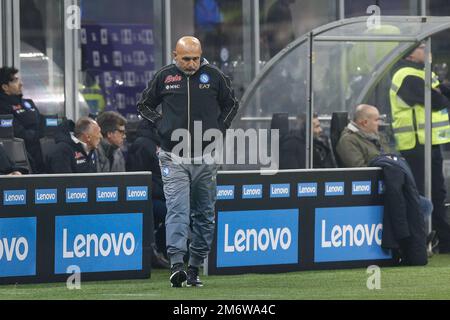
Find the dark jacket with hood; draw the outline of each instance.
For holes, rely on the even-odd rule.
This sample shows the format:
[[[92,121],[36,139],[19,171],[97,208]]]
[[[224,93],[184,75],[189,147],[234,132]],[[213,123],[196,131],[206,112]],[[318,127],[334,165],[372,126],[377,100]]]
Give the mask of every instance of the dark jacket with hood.
[[[137,132],[137,138],[128,149],[127,167],[127,171],[152,171],[152,198],[154,199],[165,200],[163,189],[163,185],[157,152],[157,148],[160,144],[160,139],[153,125],[148,120],[142,120],[139,125]]]
[[[22,95],[8,95],[0,91],[0,115],[13,115],[14,136],[24,140],[27,150],[32,157],[31,162],[33,166],[33,171],[40,172],[44,169],[42,154],[39,140],[42,136],[41,131],[41,116],[33,101],[29,99],[23,99]]]
[[[423,265],[427,264],[427,260],[426,235],[424,213],[421,211],[420,196],[416,186],[414,177],[405,159],[395,155],[382,155],[373,159],[369,165],[383,168],[385,190],[384,199],[384,207],[382,247],[390,249],[400,249],[404,264],[411,265]]]
[[[202,59],[201,67],[194,75],[188,76],[174,64],[168,65],[157,72],[154,78],[143,92],[141,100],[137,104],[139,113],[155,125],[161,138],[161,149],[170,152],[180,141],[171,141],[172,132],[177,129],[187,129],[191,136],[190,144],[191,150],[195,147],[194,139],[200,141],[204,149],[209,143],[202,142],[203,134],[208,129],[219,129],[223,131],[229,127],[238,110],[238,102],[235,97],[229,78],[222,73],[219,69],[209,64],[206,59]],[[194,135],[194,124],[197,121],[202,123],[202,136]],[[162,104],[162,115],[155,109]],[[190,154],[198,156],[195,152]]]
[[[82,144],[74,141],[72,133],[74,129],[74,124],[72,120],[67,120],[61,124],[60,124],[58,133],[55,136],[55,145],[52,151],[49,152],[46,161],[48,173],[93,173],[97,172],[96,156],[94,151],[87,153],[84,149]]]

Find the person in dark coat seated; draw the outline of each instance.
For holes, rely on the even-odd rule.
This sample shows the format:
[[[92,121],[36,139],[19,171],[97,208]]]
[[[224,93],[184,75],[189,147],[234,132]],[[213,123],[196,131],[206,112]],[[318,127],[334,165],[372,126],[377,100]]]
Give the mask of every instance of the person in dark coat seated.
[[[20,175],[29,173],[27,168],[21,167],[16,166],[16,165],[8,156],[6,151],[0,143],[0,175]]]
[[[170,267],[168,260],[166,259],[165,218],[167,211],[159,162],[157,154],[160,143],[160,139],[153,125],[148,120],[142,120],[138,127],[136,140],[132,143],[128,150],[127,167],[127,171],[152,171],[152,197],[154,220],[156,253],[154,249],[154,257],[153,266],[166,268]]]
[[[47,157],[46,161],[48,173],[93,173],[97,172],[97,167],[95,154],[95,150],[98,146],[102,137],[101,130],[96,121],[87,117],[82,117],[77,122],[75,126],[71,120],[64,121],[60,126],[59,131],[55,136],[55,140],[56,144],[54,148]]]
[[[30,162],[34,173],[41,173],[44,169],[44,165],[39,140],[42,136],[41,131],[41,117],[39,111],[31,99],[24,99],[22,93],[23,84],[18,74],[19,70],[12,67],[2,67],[0,70],[0,115],[13,115],[14,136],[24,140],[26,148],[31,157]]]
[[[302,169],[306,168],[306,152],[305,121],[304,117],[298,117],[298,123],[299,129],[290,130],[286,135],[280,135],[280,169]],[[312,127],[313,135],[313,168],[332,168],[336,167],[334,159],[332,154],[330,145],[328,141],[328,137],[323,134],[323,131],[317,114],[313,114],[313,119]]]

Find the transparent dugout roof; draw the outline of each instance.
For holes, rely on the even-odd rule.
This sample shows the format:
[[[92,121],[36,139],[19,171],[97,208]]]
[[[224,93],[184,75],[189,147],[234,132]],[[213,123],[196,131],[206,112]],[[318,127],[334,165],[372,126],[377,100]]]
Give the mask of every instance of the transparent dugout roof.
[[[291,43],[270,61],[248,88],[243,97],[240,112],[233,126],[242,128],[261,127],[261,123],[249,120],[273,116],[275,112],[286,112],[291,116],[306,115],[308,110],[322,114],[330,114],[334,111],[350,111],[356,104],[366,101],[375,88],[386,76],[391,67],[419,42],[439,32],[450,28],[450,17],[425,17],[397,16],[381,17],[379,27],[374,29],[370,15],[337,21],[318,28]]]

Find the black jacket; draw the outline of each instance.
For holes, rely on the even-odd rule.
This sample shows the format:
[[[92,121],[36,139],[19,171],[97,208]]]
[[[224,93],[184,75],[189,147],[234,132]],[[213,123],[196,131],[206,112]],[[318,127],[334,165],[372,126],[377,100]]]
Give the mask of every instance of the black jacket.
[[[171,151],[178,141],[171,141],[172,132],[177,129],[188,129],[191,135],[191,147],[194,148],[194,139],[202,141],[202,137],[194,136],[194,121],[202,121],[202,133],[211,128],[224,130],[230,127],[232,121],[238,110],[238,102],[235,97],[229,78],[222,73],[219,69],[210,65],[204,58],[199,69],[193,76],[187,76],[174,64],[168,65],[157,72],[153,80],[149,83],[137,105],[138,111],[142,116],[156,125],[161,139],[161,148],[166,151]],[[162,104],[162,115],[155,109]],[[203,148],[209,143],[202,143]]]
[[[33,101],[29,99],[23,99],[21,95],[7,95],[0,91],[0,115],[13,115],[14,117],[13,124],[15,137],[23,139],[27,150],[32,157],[31,162],[33,165],[33,171],[42,172],[43,168],[44,168],[42,154],[39,140],[42,136],[41,131],[41,116]]]
[[[2,175],[6,175],[11,173],[15,171],[18,171],[24,174],[28,173],[28,169],[21,167],[16,166],[16,165],[8,156],[6,151],[0,143],[0,174]]]
[[[138,127],[136,140],[131,145],[128,149],[127,166],[127,171],[152,171],[152,198],[154,199],[165,200],[163,189],[163,185],[157,152],[157,148],[160,144],[160,140],[158,135],[155,131],[155,127],[146,120],[142,120]]]
[[[383,228],[382,243],[382,247],[392,249],[400,248],[405,264],[412,265],[423,265],[427,264],[426,232],[425,227],[424,213],[421,211],[420,200],[420,196],[415,183],[414,177],[405,159],[395,155],[382,155],[373,159],[368,166],[383,167],[384,182],[385,186]]]
[[[74,125],[72,121],[69,120],[60,124],[58,133],[55,136],[55,142],[56,144],[53,149],[49,153],[46,160],[47,170],[48,173],[93,173],[97,172],[95,152],[91,151],[88,155],[85,151],[81,143],[76,143],[72,140],[71,133],[73,130]]]
[[[280,169],[302,169],[306,168],[306,139],[303,130],[291,130],[287,134],[280,137]],[[326,140],[315,138],[313,140],[313,160],[314,168],[334,168],[336,165],[329,146]]]

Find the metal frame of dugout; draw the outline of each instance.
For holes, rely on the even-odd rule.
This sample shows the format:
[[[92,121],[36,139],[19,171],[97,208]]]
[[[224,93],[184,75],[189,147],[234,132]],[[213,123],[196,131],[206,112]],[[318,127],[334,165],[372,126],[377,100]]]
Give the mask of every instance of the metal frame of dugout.
[[[0,178],[0,284],[58,282],[66,281],[74,272],[80,272],[81,281],[104,280],[139,279],[149,278],[151,274],[151,244],[153,240],[153,222],[151,192],[151,172],[141,173],[96,174],[35,175],[16,177],[4,176]]]
[[[380,167],[359,169],[293,170],[281,170],[273,175],[262,175],[261,171],[219,172],[217,180],[217,193],[215,231],[215,236],[210,254],[205,263],[204,274],[217,275],[251,273],[272,273],[307,270],[336,269],[366,267],[370,265],[389,266],[394,264],[391,252],[381,248],[384,185]]]

